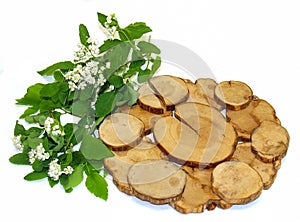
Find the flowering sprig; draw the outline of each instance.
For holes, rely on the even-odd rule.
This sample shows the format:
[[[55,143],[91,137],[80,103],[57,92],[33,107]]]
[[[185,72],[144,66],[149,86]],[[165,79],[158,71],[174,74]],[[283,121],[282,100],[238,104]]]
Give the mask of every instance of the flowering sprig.
[[[70,61],[58,62],[37,73],[43,76],[52,76],[53,80],[46,84],[37,83],[29,87],[23,98],[17,100],[17,104],[27,106],[27,108],[16,123],[14,131],[13,143],[19,152],[10,158],[10,162],[17,164],[30,165],[34,170],[23,178],[28,181],[47,178],[51,187],[59,183],[63,186],[66,192],[70,192],[85,179],[84,172],[86,176],[86,186],[91,193],[98,197],[106,200],[108,193],[107,184],[105,180],[106,173],[102,163],[103,159],[113,155],[103,142],[95,136],[95,130],[106,116],[115,111],[124,104],[131,105],[135,104],[138,96],[136,89],[141,83],[147,81],[159,68],[161,61],[159,56],[160,50],[149,41],[145,41],[141,39],[143,35],[152,31],[144,22],[138,22],[131,24],[124,28],[120,27],[117,19],[114,14],[107,16],[98,12],[98,20],[108,38],[103,43],[90,37],[89,33],[85,25],[79,24],[79,33],[80,41],[74,53],[74,59]],[[72,121],[62,122],[63,117],[73,116]],[[25,122],[26,127],[20,123]]]

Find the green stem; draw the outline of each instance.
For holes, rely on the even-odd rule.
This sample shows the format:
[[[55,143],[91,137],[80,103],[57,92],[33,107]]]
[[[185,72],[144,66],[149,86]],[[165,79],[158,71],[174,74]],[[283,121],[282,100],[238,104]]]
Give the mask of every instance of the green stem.
[[[89,131],[89,135],[90,134],[94,133],[95,130],[98,125],[103,121],[104,117],[101,117],[97,119]]]

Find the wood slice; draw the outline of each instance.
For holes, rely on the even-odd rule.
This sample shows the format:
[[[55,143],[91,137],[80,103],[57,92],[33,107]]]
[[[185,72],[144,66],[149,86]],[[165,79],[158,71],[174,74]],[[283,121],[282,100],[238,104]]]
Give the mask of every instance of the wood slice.
[[[176,118],[177,118],[191,127],[192,127],[199,135],[201,130],[206,129],[208,126],[211,130],[213,124],[216,125],[215,129],[225,129],[226,125],[227,122],[225,118],[219,111],[214,108],[204,104],[186,102],[176,106],[174,115],[175,114]],[[228,127],[232,127],[230,126],[228,125]],[[220,132],[216,132],[214,133],[218,133]]]
[[[186,180],[186,174],[179,167],[168,161],[164,160],[149,160],[134,164],[129,170],[128,175],[128,182],[132,187],[134,191],[134,195],[143,200],[148,201],[154,204],[165,204],[180,198],[183,192],[185,186]]]
[[[166,106],[163,100],[158,97],[150,88],[148,85],[149,84],[143,84],[138,90],[139,96],[137,102],[140,107],[145,110],[152,113],[157,114],[161,114],[165,113],[166,109]]]
[[[238,81],[225,81],[218,84],[215,89],[215,97],[221,102],[226,104],[226,108],[234,110],[239,110],[244,108],[247,107],[251,100],[253,95],[253,93],[250,87],[246,84],[242,82]]]
[[[196,213],[203,212],[205,209],[209,210],[213,210],[217,206],[218,206],[224,209],[231,207],[231,205],[227,203],[218,196],[212,192],[211,185],[211,179],[212,169],[206,170],[201,170],[197,168],[191,168],[184,165],[183,169],[187,174],[187,179],[185,188],[181,198],[177,201],[174,201],[169,204],[178,211],[185,214],[190,213]]]
[[[99,128],[99,135],[101,140],[108,146],[113,150],[126,150],[131,148],[138,144],[141,140],[144,134],[144,125],[142,121],[135,117],[131,115],[122,113],[116,113],[106,117],[102,123]]]
[[[131,187],[128,183],[127,179],[129,168],[135,163],[147,160],[158,160],[162,159],[162,153],[160,149],[153,143],[149,139],[145,137],[138,145],[131,149],[127,151],[112,151],[116,155],[113,157],[104,159],[104,165],[108,172],[112,175],[114,183],[120,191],[125,193],[129,195],[134,195]]]
[[[231,157],[233,153],[236,141],[232,138],[228,138],[234,135],[234,139],[236,136],[233,128],[228,130],[230,136],[227,136],[227,131],[222,131],[222,134],[211,135],[211,129],[201,131],[200,135],[187,125],[172,117],[161,117],[154,126],[153,131],[154,137],[160,148],[167,154],[169,158],[177,163],[206,168],[212,167],[221,162]],[[233,135],[231,132],[232,129]]]
[[[207,97],[205,93],[202,89],[203,88],[198,87],[198,85],[197,85],[192,82],[186,82],[187,88],[188,86],[189,96],[186,102],[193,102],[202,104],[209,105],[209,102]]]
[[[217,109],[217,110],[221,110],[225,108],[225,104],[219,100],[218,101],[215,97],[215,89],[217,85],[216,81],[210,78],[200,78],[196,80],[195,85],[202,90],[205,94],[207,98],[209,106],[211,106]]]
[[[263,187],[263,183],[261,178],[259,174],[252,168],[247,164],[243,162],[237,161],[228,161],[220,164],[213,170],[212,177],[212,189],[216,194],[227,202],[231,204],[245,204],[250,202],[257,198],[261,193]]]
[[[124,157],[114,156],[116,157],[105,158],[104,161],[104,165],[105,167],[112,176],[113,177],[113,181],[116,186],[120,191],[125,193],[129,195],[133,195],[133,191],[127,180],[128,172],[130,168],[134,163],[133,161],[129,160],[126,156]]]
[[[289,135],[286,129],[279,124],[275,122],[266,120],[261,123],[260,126],[254,129],[251,135],[252,150],[262,161],[267,162],[273,162],[282,159],[286,154],[288,149],[289,141]]]
[[[130,107],[129,106],[125,107],[122,108],[121,112],[123,113],[127,113],[136,117],[142,121],[144,125],[145,129],[145,134],[147,134],[151,133],[153,127],[155,122],[161,117],[164,116],[171,115],[171,112],[164,112],[164,114],[155,114],[145,110],[146,109],[142,109],[141,106],[137,105],[134,105]]]
[[[159,160],[163,158],[162,152],[158,146],[152,142],[144,139],[144,140],[132,149],[128,150],[127,153],[127,158],[136,163],[139,162],[146,160]]]
[[[233,125],[237,132],[240,139],[244,141],[249,141],[250,139],[251,133],[253,129],[259,126],[262,121],[267,120],[271,120],[280,124],[280,120],[276,117],[276,113],[273,107],[266,101],[255,97],[249,104],[247,107],[241,110],[235,111],[228,109],[226,111],[227,120]]]
[[[203,104],[191,103],[183,103],[175,107],[175,116],[195,130],[199,136],[200,141],[199,145],[205,149],[202,158],[203,164],[206,160],[209,167],[211,165],[213,166],[219,162],[225,160],[232,155],[235,146],[237,142],[237,136],[235,131],[233,127],[228,123],[224,117],[219,111],[212,107]],[[209,161],[207,160],[212,159]]]
[[[181,79],[177,77],[165,75],[161,76],[159,76],[149,79],[149,84],[152,89],[159,95],[163,98],[168,110],[173,110],[175,105],[185,101],[188,97],[189,93],[188,88],[185,82]]]
[[[235,152],[231,159],[243,162],[247,164],[257,171],[261,177],[263,182],[263,188],[265,189],[269,189],[273,183],[276,177],[278,169],[280,168],[281,161],[279,160],[276,161],[272,163],[265,163],[255,156],[251,149],[251,143],[247,142],[248,143],[242,143],[237,145]]]

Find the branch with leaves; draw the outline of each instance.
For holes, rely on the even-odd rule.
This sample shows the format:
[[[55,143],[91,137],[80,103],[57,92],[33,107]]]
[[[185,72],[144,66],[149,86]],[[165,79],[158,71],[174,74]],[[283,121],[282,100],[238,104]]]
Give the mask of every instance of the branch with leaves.
[[[98,12],[98,20],[108,38],[102,44],[91,38],[86,25],[79,24],[79,33],[80,41],[75,52],[73,61],[65,61],[56,63],[37,73],[52,79],[48,84],[37,83],[29,87],[25,95],[17,100],[17,104],[27,107],[24,112],[16,122],[13,141],[19,152],[9,159],[11,163],[31,166],[33,171],[26,175],[24,179],[30,181],[47,178],[51,188],[60,182],[66,192],[70,192],[86,178],[85,183],[87,189],[97,197],[107,200],[108,190],[105,178],[107,174],[103,166],[103,159],[114,155],[96,135],[97,128],[106,116],[113,112],[117,111],[119,107],[126,104],[130,106],[136,103],[138,96],[137,89],[140,84],[148,80],[159,69],[161,62],[159,48],[150,42],[150,37],[145,35],[152,31],[144,22],[138,22],[131,24],[124,28],[120,27],[117,19],[114,14],[108,16]],[[65,123],[61,120],[65,117],[69,117],[69,121]]]

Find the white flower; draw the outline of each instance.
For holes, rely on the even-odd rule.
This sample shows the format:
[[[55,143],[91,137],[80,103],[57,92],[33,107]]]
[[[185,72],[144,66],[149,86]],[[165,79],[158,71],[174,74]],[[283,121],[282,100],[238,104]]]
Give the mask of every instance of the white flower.
[[[58,124],[54,125],[53,126],[54,120],[54,119],[50,117],[47,117],[47,118],[44,124],[45,130],[47,133],[48,134],[54,136],[61,136],[59,135],[63,136],[65,135],[63,131],[61,130],[59,125]]]
[[[129,78],[124,78],[123,81],[124,85],[125,84],[128,82]]]
[[[68,80],[70,80],[72,78],[73,74],[73,72],[72,71],[68,71],[65,75],[65,79]]]
[[[91,58],[92,56],[88,49],[89,48],[87,48],[83,45],[79,43],[77,46],[79,48],[75,51],[74,52],[74,62],[76,63],[85,62]]]
[[[31,149],[28,153],[29,160],[30,164],[33,164],[35,161],[35,150]]]
[[[51,130],[51,134],[54,136],[64,136],[64,134],[61,130],[59,125],[54,125]]]
[[[47,117],[44,124],[46,125],[50,125],[54,123],[54,119],[50,117]]]
[[[24,147],[24,146],[21,141],[21,135],[16,135],[18,136],[14,136],[12,139],[13,142],[15,146],[18,150],[22,152]]]
[[[111,65],[111,63],[110,62],[106,62],[106,68],[109,69]]]
[[[110,91],[114,90],[114,86],[112,85],[110,85],[108,89],[107,88],[106,92],[110,92]]]
[[[53,132],[52,130],[52,135],[55,136],[57,136],[62,135],[62,131],[60,130],[54,130]]]
[[[91,54],[95,57],[99,56],[100,53],[99,46],[100,48],[99,43],[95,42],[92,43],[92,44],[88,46],[88,48]]]
[[[105,79],[103,74],[100,74],[98,80],[97,79],[97,84],[101,86],[100,87],[104,85],[106,81],[106,79]]]
[[[85,76],[90,75],[96,75],[98,72],[98,67],[99,63],[95,61],[91,61],[87,63],[85,69],[84,68]]]
[[[110,14],[108,17],[107,15],[106,21],[109,25],[112,21],[112,16]]]
[[[92,38],[90,36],[87,40],[87,43],[92,43]]]
[[[64,174],[68,175],[73,173],[74,169],[70,166],[65,167],[62,171],[61,169],[61,165],[58,163],[58,159],[57,158],[53,160],[49,163],[49,165],[48,176],[55,181],[59,180],[60,175]]]
[[[85,82],[88,82],[86,83],[93,85],[91,84],[95,84],[96,81],[95,78],[90,75],[89,75],[85,77]]]
[[[81,82],[78,86],[79,91],[80,90],[84,90],[87,85],[85,82]]]
[[[58,130],[60,128],[59,125],[54,125],[52,128],[52,130]]]
[[[45,159],[49,159],[50,157],[50,155],[47,151],[45,154],[44,152],[44,157]]]
[[[46,134],[50,134],[51,130],[51,126],[54,122],[54,119],[50,117],[47,117],[44,123],[45,131],[48,133]]]
[[[73,90],[77,89],[77,87],[75,83],[71,81],[68,82],[69,86],[69,88],[71,91],[75,91]]]
[[[35,149],[31,149],[28,153],[29,161],[32,165],[34,163],[36,159],[41,160],[39,161],[43,161],[50,158],[50,155],[47,151],[46,153],[42,143],[40,143]]]
[[[71,78],[74,83],[80,82],[78,81],[81,79],[81,75],[77,73],[75,74],[73,74]]]
[[[102,65],[100,68],[100,72],[101,70],[103,72],[105,69],[104,65],[103,67]]]
[[[57,157],[56,159],[52,160],[49,164],[48,176],[55,181],[56,181],[60,178],[59,177],[62,173],[61,167],[60,164],[57,163],[58,161]]]
[[[65,175],[72,174],[74,170],[71,166],[66,166],[68,167],[65,167],[62,173],[67,174]]]
[[[114,34],[115,34],[117,30],[116,26],[112,26],[110,31]]]
[[[36,153],[35,157],[39,160],[43,161],[49,158],[50,156],[51,155],[46,152],[45,151],[45,150],[42,143],[40,143],[36,148],[36,150],[35,148]]]

